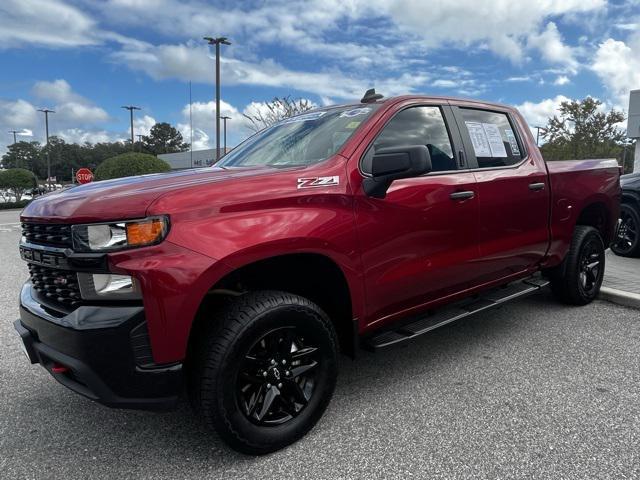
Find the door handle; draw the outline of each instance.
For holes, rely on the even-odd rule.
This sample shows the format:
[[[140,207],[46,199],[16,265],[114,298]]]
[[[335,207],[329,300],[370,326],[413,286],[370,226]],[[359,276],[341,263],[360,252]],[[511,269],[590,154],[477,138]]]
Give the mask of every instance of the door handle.
[[[537,191],[544,190],[546,185],[542,182],[538,183],[533,183],[529,184],[529,189],[533,191]]]
[[[470,199],[474,198],[476,192],[472,191],[458,191],[450,194],[450,199],[453,200],[463,200]]]

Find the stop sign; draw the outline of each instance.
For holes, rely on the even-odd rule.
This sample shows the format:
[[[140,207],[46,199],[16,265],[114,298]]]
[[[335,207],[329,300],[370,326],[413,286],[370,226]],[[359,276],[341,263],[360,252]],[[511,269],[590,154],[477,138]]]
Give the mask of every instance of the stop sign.
[[[93,179],[93,173],[87,168],[80,168],[76,173],[76,178],[77,182],[81,184],[85,184],[91,182]]]

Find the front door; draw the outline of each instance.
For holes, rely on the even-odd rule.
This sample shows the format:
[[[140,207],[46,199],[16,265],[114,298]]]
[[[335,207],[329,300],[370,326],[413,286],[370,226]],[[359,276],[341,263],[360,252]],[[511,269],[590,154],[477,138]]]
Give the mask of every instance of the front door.
[[[473,173],[467,171],[458,131],[448,106],[422,104],[405,106],[394,113],[374,139],[362,153],[359,166],[362,175],[370,174],[372,153],[380,148],[396,146],[426,145],[430,153],[433,166],[433,172],[419,177],[394,181],[384,199],[369,198],[362,190],[361,186],[355,186],[355,207],[358,236],[361,246],[367,302],[367,323],[379,326],[391,321],[398,315],[420,310],[427,302],[467,289],[471,277],[470,266],[477,258],[478,204],[476,183]]]

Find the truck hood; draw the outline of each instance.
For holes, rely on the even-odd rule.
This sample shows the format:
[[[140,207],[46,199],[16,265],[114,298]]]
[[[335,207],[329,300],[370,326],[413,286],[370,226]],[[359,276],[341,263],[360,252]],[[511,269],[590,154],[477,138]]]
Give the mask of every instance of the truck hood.
[[[138,218],[144,217],[149,206],[160,196],[171,191],[193,188],[210,183],[226,182],[243,177],[250,177],[275,173],[273,169],[262,167],[258,168],[226,169],[211,167],[198,169],[147,175],[95,182],[70,188],[45,195],[31,202],[23,211],[21,217],[22,221],[33,221],[67,223],[89,222]]]

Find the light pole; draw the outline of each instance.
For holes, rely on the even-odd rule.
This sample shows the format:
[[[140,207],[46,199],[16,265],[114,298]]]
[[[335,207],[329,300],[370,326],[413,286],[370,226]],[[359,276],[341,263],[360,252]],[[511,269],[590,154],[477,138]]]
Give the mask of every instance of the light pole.
[[[539,141],[540,131],[546,132],[548,130],[544,127],[540,126],[535,126],[534,129],[535,127],[537,131],[536,140],[536,146],[539,146]]]
[[[47,169],[47,185],[49,192],[51,189],[51,168],[49,148],[49,137],[48,114],[51,113],[55,113],[55,111],[49,109],[43,108],[45,109],[38,109],[38,111],[43,112],[45,116],[45,123],[46,143],[47,153],[46,151]]]
[[[231,44],[226,37],[219,37],[215,38],[211,37],[203,37],[203,39],[207,41],[209,45],[215,45],[216,49],[216,125],[216,161],[220,159],[220,45],[229,45]]]
[[[227,120],[228,120],[232,119],[228,116],[222,116],[220,117],[223,121],[223,135],[224,141],[223,146],[224,144],[223,156],[226,155],[227,151]]]
[[[13,143],[15,144],[17,143],[17,139],[16,135],[22,131],[10,130],[8,132],[13,134]]]
[[[141,108],[136,106],[131,105],[129,106],[122,106],[121,108],[128,110],[129,110],[130,114],[130,121],[131,137],[131,141],[132,151],[136,150],[135,149],[134,138],[133,117],[133,114],[134,110],[141,110]]]

